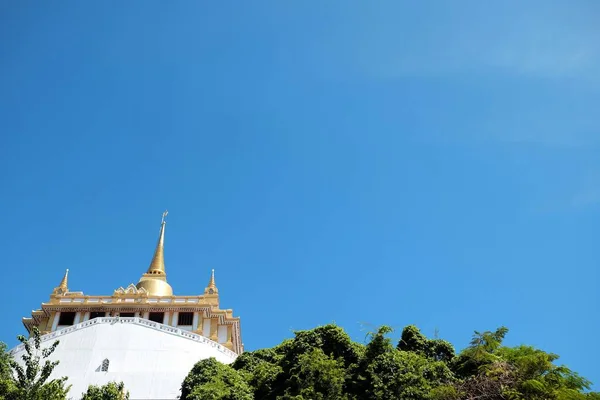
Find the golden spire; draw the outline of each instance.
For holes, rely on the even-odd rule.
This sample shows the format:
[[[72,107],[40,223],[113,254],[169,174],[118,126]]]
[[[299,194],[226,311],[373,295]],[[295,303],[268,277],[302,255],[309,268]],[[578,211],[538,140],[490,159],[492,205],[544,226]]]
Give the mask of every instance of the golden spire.
[[[147,272],[143,275],[136,287],[139,289],[144,288],[150,295],[161,296],[169,296],[173,295],[171,286],[167,283],[164,260],[164,243],[165,227],[166,223],[165,218],[168,214],[166,210],[162,215],[161,227],[160,230],[159,237],[153,257]]]
[[[58,287],[54,288],[53,293],[54,294],[63,294],[67,292],[68,292],[68,274],[69,270],[67,268],[65,274],[63,277]]]
[[[214,269],[212,269],[211,272],[211,278],[210,278],[208,286],[205,289],[205,294],[218,294],[218,290],[216,286],[215,279]]]
[[[165,274],[164,255],[164,239],[165,225],[166,223],[165,218],[169,211],[164,211],[159,236],[159,237],[153,257],[147,272],[149,274]]]

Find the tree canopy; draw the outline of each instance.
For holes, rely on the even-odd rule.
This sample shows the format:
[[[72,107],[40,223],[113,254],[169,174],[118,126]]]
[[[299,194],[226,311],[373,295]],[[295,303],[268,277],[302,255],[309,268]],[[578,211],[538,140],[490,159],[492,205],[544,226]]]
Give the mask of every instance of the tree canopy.
[[[129,394],[126,390],[123,382],[110,382],[102,386],[94,385],[90,385],[87,390],[83,395],[81,400],[129,400]]]
[[[250,387],[242,375],[237,371],[225,365],[218,362],[213,358],[209,358],[201,361],[196,364],[183,382],[181,399],[196,400],[215,400],[219,399],[242,400],[252,400],[253,398]]]
[[[396,346],[390,337],[392,330],[385,325],[371,334],[366,344],[354,342],[339,326],[327,325],[310,330],[297,331],[294,338],[286,340],[275,347],[244,353],[231,365],[223,365],[213,359],[203,360],[196,364],[183,383],[181,400],[203,399],[222,400],[254,399],[269,400],[470,400],[479,399],[502,400],[600,400],[599,393],[588,393],[591,383],[566,367],[555,364],[559,356],[528,346],[507,347],[502,344],[509,329],[502,327],[494,331],[475,332],[469,346],[457,354],[449,342],[439,339],[428,339],[415,325],[404,328]]]
[[[563,365],[557,364],[558,355],[524,345],[510,347],[502,344],[509,330],[503,326],[493,331],[475,332],[468,347],[456,354],[453,346],[445,340],[426,338],[415,325],[404,328],[396,345],[391,338],[392,329],[385,326],[370,334],[366,343],[355,342],[337,325],[325,325],[314,329],[295,332],[295,336],[274,347],[241,354],[232,365],[224,365],[212,358],[199,361],[185,378],[181,388],[181,400],[453,400],[600,400],[600,393],[589,391],[592,383]],[[19,364],[8,355],[5,344],[0,343],[0,400],[66,400],[69,388],[66,384],[67,378],[48,379],[58,362],[48,359],[58,345],[58,341],[42,349],[40,333],[34,328],[31,338],[17,337],[24,346],[23,365]],[[126,400],[129,396],[122,383],[111,382],[103,386],[90,386],[81,400]]]
[[[65,400],[70,387],[66,385],[66,377],[50,380],[48,379],[59,361],[52,361],[48,359],[59,344],[58,339],[50,347],[41,348],[41,338],[39,330],[34,327],[30,339],[20,335],[16,337],[23,345],[26,353],[22,355],[24,367],[11,358],[6,351],[6,346],[2,343],[2,355],[0,359],[0,399],[5,400]]]

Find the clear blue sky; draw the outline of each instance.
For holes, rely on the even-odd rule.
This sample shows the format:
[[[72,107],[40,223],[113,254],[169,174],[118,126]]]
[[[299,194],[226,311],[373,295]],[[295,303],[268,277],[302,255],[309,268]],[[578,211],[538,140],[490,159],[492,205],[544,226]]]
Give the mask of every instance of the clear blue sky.
[[[246,2],[148,1],[119,2],[4,1],[0,5],[0,191],[3,303],[0,339],[12,346],[23,329],[20,319],[46,300],[67,267],[71,270],[70,288],[92,294],[109,294],[118,287],[137,281],[150,262],[164,208],[170,211],[166,235],[167,276],[177,294],[201,294],[214,267],[223,305],[242,317],[243,339],[248,350],[277,344],[292,332],[335,321],[359,341],[377,325],[388,324],[398,329],[410,323],[464,347],[473,331],[509,327],[508,344],[529,344],[560,354],[563,362],[600,385],[598,364],[600,228],[600,1],[458,2],[250,1]]]

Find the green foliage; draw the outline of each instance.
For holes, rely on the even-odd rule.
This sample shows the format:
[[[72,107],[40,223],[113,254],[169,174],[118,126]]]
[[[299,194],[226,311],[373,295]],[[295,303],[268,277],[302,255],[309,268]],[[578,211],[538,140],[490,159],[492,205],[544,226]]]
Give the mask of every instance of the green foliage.
[[[390,339],[384,335],[392,332],[391,328],[383,326],[372,336],[370,341],[367,345],[364,358],[362,359],[356,375],[358,384],[354,394],[357,398],[377,400],[390,399],[428,399],[432,390],[442,384],[451,382],[453,378],[451,371],[445,363],[427,356],[429,341],[416,329],[404,329],[403,336],[411,341],[411,346],[398,346],[407,350],[399,350],[393,347]],[[409,330],[418,335],[410,336],[406,334]]]
[[[232,366],[235,369],[241,371],[244,375],[254,394],[255,398],[262,398],[275,390],[279,378],[283,371],[279,364],[283,356],[281,350],[284,346],[281,345],[273,349],[264,349],[251,352],[245,352],[238,357]]]
[[[464,378],[475,375],[483,368],[501,360],[496,353],[501,346],[504,338],[508,331],[506,327],[499,327],[495,332],[487,331],[481,333],[476,331],[470,343],[470,346],[465,349],[456,357],[452,361],[452,367],[457,376]]]
[[[600,400],[599,393],[584,393],[591,386],[588,381],[566,368],[555,364],[558,356],[528,346],[508,347],[501,345],[508,329],[502,327],[494,331],[476,332],[469,346],[456,356],[452,344],[440,339],[428,339],[414,326],[404,327],[398,345],[394,347],[389,335],[393,333],[391,328],[383,326],[369,336],[367,345],[353,342],[341,328],[334,325],[328,325],[309,330],[295,332],[295,337],[271,348],[244,353],[230,366],[224,366],[213,360],[198,363],[187,377],[182,388],[182,400],[200,399],[321,400],[464,400],[471,399],[508,400]]]
[[[402,332],[401,338],[397,346],[398,350],[413,352],[421,355],[436,361],[441,361],[448,363],[455,357],[455,350],[451,343],[440,339],[427,339],[416,326],[411,325],[404,328]]]
[[[364,372],[369,383],[366,387],[364,399],[382,400],[387,399],[428,399],[432,390],[442,384],[452,380],[452,375],[447,366],[438,361],[432,362],[420,355],[411,352],[393,351],[378,356],[367,368]]]
[[[298,363],[289,371],[289,376],[285,383],[285,392],[283,398],[296,398],[298,394],[303,398],[318,400],[334,400],[347,398],[343,392],[346,375],[343,359],[334,359],[330,356],[326,355],[321,348],[314,348],[300,355],[298,359]]]
[[[213,358],[202,360],[195,364],[192,370],[185,379],[182,385],[180,400],[253,400],[252,390],[244,378],[243,375],[231,367],[220,363]]]
[[[462,378],[454,386],[461,399],[486,396],[492,398],[518,400],[583,400],[596,398],[598,393],[585,393],[591,386],[590,382],[567,368],[554,363],[558,358],[557,354],[548,353],[530,346],[505,347],[501,344],[508,330],[502,327],[494,331],[476,332],[469,346],[460,353],[452,362],[456,376]],[[439,399],[451,399],[450,395]]]
[[[354,343],[342,329],[333,325],[326,325],[312,330],[295,332],[295,339],[285,341],[272,349],[259,350],[242,354],[232,366],[246,377],[255,397],[261,399],[344,399],[343,391],[347,380],[347,370],[352,368],[353,363],[358,362],[363,350],[361,345]]]
[[[124,382],[110,382],[105,385],[99,386],[94,385],[90,385],[87,390],[83,395],[82,400],[129,400],[129,393],[125,390]]]
[[[389,339],[386,335],[393,332],[393,329],[387,326],[381,326],[376,333],[369,334],[371,339],[365,349],[364,355],[361,360],[360,364],[364,366],[369,364],[375,360],[378,356],[386,354],[392,352],[394,349],[391,343],[391,339]]]
[[[346,367],[358,362],[362,351],[361,346],[357,346],[345,332],[343,329],[334,325],[326,325],[310,330],[295,332],[295,338],[287,343],[280,349],[283,353],[282,365],[284,369],[288,370],[298,363],[300,355],[304,354],[315,348],[321,349],[326,355],[335,359],[342,359]]]
[[[55,341],[50,347],[41,348],[41,338],[39,330],[34,327],[32,331],[32,337],[28,339],[21,335],[16,338],[24,345],[25,353],[22,357],[25,367],[8,357],[4,346],[0,363],[0,399],[13,400],[65,400],[69,388],[65,384],[67,377],[47,381],[59,361],[52,361],[48,359],[58,346],[59,341]]]
[[[589,388],[592,383],[564,366],[558,366],[554,364],[559,356],[528,346],[519,346],[514,348],[503,347],[498,350],[498,355],[515,367],[515,384],[518,390],[528,399],[545,399],[550,398],[563,399],[576,399],[581,398],[581,392]]]
[[[11,376],[10,357],[7,351],[7,347],[5,343],[0,342],[0,380],[9,379]]]
[[[13,382],[11,369],[10,364],[10,357],[7,351],[7,347],[5,343],[0,342],[0,400],[7,398],[13,394],[16,390],[16,387]]]
[[[432,389],[430,395],[433,400],[457,400],[461,399],[461,394],[454,385],[441,385],[437,387]]]

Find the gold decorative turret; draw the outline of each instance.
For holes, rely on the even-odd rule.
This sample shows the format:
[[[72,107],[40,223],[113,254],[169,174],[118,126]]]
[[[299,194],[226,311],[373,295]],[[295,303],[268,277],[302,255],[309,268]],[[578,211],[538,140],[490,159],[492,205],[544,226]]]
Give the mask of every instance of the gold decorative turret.
[[[52,294],[64,294],[68,292],[68,275],[69,271],[67,268],[65,274],[60,283],[58,287],[54,288]]]
[[[216,286],[215,279],[215,270],[213,269],[212,268],[210,280],[208,285],[205,289],[204,294],[209,295],[214,295],[218,294],[218,290]]]
[[[141,278],[138,284],[136,285],[137,289],[145,289],[150,295],[157,296],[172,296],[173,292],[171,286],[167,283],[164,260],[164,243],[165,227],[166,223],[165,218],[168,214],[168,210],[163,213],[162,219],[158,242],[150,265],[146,273]]]

